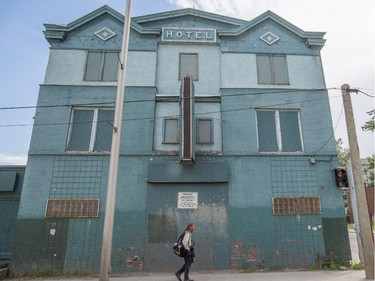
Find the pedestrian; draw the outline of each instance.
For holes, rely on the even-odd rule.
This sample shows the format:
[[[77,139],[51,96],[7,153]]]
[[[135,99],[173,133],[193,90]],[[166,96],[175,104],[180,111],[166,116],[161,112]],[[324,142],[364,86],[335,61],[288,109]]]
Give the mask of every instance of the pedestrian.
[[[193,259],[195,256],[194,251],[194,247],[195,243],[192,239],[192,233],[195,231],[196,227],[194,223],[189,223],[186,228],[182,242],[185,251],[184,260],[184,264],[180,269],[175,272],[175,275],[179,281],[183,281],[182,280],[180,276],[183,272],[184,274],[184,281],[195,281],[190,279],[189,278],[189,273],[192,262],[193,264]]]

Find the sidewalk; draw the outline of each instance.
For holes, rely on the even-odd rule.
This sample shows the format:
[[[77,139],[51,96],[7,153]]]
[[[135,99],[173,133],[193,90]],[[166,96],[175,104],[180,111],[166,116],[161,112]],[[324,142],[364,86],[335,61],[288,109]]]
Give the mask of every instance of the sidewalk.
[[[325,271],[303,272],[279,272],[257,273],[223,273],[219,272],[204,274],[195,274],[192,272],[189,277],[196,281],[272,281],[342,281],[353,281],[366,280],[364,270],[360,271]],[[177,279],[173,276],[165,275],[161,275],[121,278],[110,278],[110,280],[115,281],[177,281]]]
[[[197,273],[191,272],[190,277],[191,278],[196,281],[360,281],[365,280],[365,270],[356,271],[348,270],[346,271],[302,271],[280,272],[250,273],[232,273],[228,271],[218,271],[210,273]],[[168,274],[164,273],[158,274],[139,274],[131,276],[117,277],[110,277],[109,281],[177,281],[177,280],[173,273]],[[73,277],[71,278],[60,278],[36,279],[34,280],[53,281],[71,281],[75,280],[80,281],[90,281],[99,280],[99,277]],[[18,279],[9,279],[13,281]]]

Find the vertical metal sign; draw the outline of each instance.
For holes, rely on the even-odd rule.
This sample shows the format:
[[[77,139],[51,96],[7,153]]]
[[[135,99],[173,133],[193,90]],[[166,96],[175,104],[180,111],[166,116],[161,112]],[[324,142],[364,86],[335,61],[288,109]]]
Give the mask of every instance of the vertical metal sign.
[[[188,76],[183,78],[182,96],[181,111],[182,115],[181,126],[182,137],[181,152],[181,163],[189,163],[194,162],[193,139],[193,106],[192,83],[192,78]]]
[[[115,204],[117,180],[118,171],[119,153],[121,134],[121,130],[123,111],[125,88],[126,72],[128,49],[130,29],[130,18],[131,0],[127,0],[122,44],[121,51],[120,64],[118,72],[118,81],[116,101],[114,124],[113,129],[111,150],[109,168],[106,203],[105,208],[105,213],[103,233],[101,261],[99,281],[108,281],[108,276],[110,272],[110,266],[112,247],[113,228],[115,208]]]

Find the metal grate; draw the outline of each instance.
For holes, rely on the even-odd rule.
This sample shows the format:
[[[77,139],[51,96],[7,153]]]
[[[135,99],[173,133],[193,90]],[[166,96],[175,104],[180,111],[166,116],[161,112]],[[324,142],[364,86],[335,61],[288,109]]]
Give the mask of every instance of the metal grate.
[[[273,197],[273,215],[281,215],[302,214],[321,214],[321,210],[320,197]]]
[[[49,199],[47,203],[46,212],[46,217],[74,218],[91,217],[98,217],[99,211],[99,199]]]

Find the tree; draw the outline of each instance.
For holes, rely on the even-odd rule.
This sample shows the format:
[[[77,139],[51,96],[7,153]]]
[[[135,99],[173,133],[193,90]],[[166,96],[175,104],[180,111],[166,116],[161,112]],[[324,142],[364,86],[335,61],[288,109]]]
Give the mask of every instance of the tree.
[[[339,138],[336,142],[336,149],[338,154],[338,158],[339,166],[341,166],[345,167],[349,161],[350,157],[350,152],[349,148],[343,148],[343,142],[341,138]]]
[[[374,165],[375,155],[374,153],[371,157],[367,157],[368,163],[369,164],[368,166],[364,168],[364,170],[366,173],[368,180],[367,185],[370,186],[374,186]]]
[[[362,126],[362,130],[365,131],[370,131],[374,132],[375,122],[375,109],[371,110],[373,111],[368,111],[367,114],[371,116],[371,119],[364,124],[364,126]]]
[[[367,159],[369,164],[370,165],[363,170],[366,172],[368,179],[368,185],[373,186],[374,184],[374,161],[375,155],[374,153],[371,157],[367,157]],[[369,131],[374,132],[375,122],[375,109],[374,109],[371,111],[367,112],[371,117],[369,121],[366,122],[362,128],[363,131]]]

